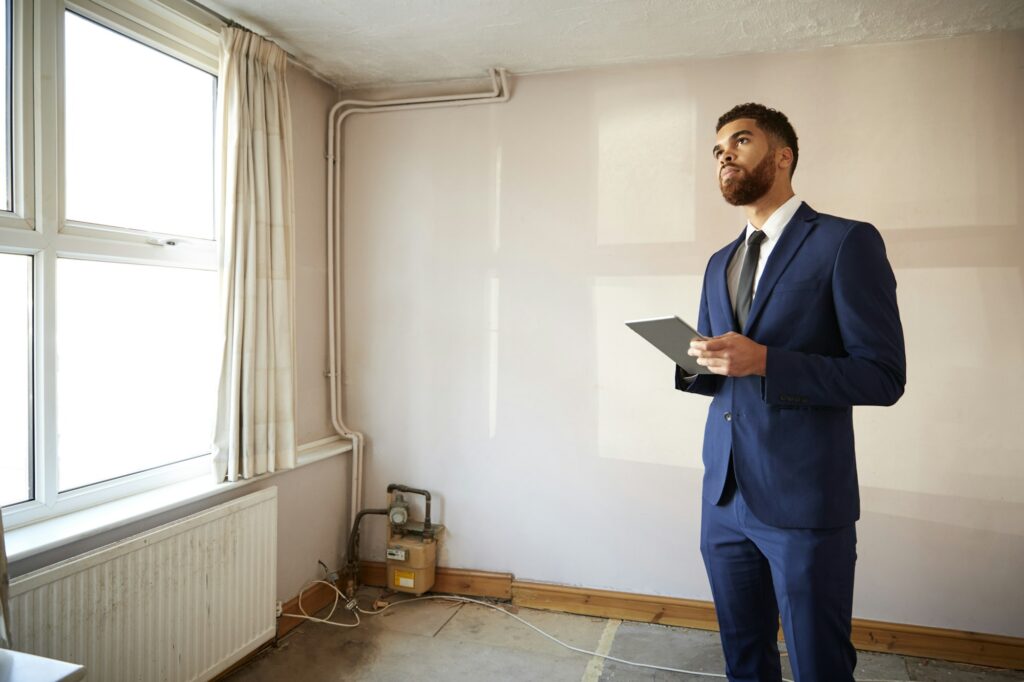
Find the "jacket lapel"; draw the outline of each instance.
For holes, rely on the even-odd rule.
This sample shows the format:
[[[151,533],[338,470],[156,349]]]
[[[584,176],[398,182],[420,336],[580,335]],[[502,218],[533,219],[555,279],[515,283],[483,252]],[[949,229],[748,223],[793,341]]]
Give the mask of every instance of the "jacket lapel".
[[[746,233],[746,225],[745,225],[739,236],[724,253],[724,257],[716,264],[717,272],[713,273],[718,283],[718,301],[722,311],[723,318],[730,321],[729,331],[738,331],[738,324],[736,319],[733,305],[729,295],[728,274],[729,266],[736,252],[744,242]]]
[[[810,232],[818,215],[808,204],[802,202],[800,207],[784,229],[778,243],[770,254],[757,286],[752,306],[743,332],[745,336],[756,322],[779,278]]]

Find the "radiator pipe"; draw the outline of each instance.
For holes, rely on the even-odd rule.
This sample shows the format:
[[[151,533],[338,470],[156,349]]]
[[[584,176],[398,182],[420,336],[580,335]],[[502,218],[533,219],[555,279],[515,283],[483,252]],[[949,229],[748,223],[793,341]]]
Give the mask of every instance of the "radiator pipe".
[[[343,381],[341,369],[339,334],[342,279],[341,274],[341,204],[342,176],[340,163],[343,122],[352,114],[472,105],[507,102],[511,97],[507,71],[500,68],[489,69],[491,90],[467,94],[380,100],[349,99],[337,102],[330,110],[327,125],[326,236],[328,332],[328,368],[326,373],[330,381],[330,409],[332,424],[337,433],[353,443],[351,499],[351,518],[355,517],[362,505],[365,435],[350,428],[343,421]]]

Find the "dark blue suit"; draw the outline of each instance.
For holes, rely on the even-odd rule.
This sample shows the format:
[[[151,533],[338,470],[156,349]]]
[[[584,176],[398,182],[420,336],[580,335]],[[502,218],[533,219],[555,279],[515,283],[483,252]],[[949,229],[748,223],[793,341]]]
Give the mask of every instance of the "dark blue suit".
[[[746,234],[713,255],[705,273],[698,324],[699,332],[712,337],[734,330],[768,347],[765,377],[729,378],[704,374],[689,382],[677,367],[676,386],[681,390],[713,396],[705,429],[702,546],[716,604],[731,679],[778,680],[774,640],[780,608],[790,657],[799,680],[851,680],[855,655],[849,642],[855,551],[854,524],[860,513],[852,418],[853,405],[892,405],[902,395],[905,383],[905,353],[894,278],[881,237],[872,225],[817,213],[802,203],[767,259],[744,330],[738,329],[726,281],[729,263]]]

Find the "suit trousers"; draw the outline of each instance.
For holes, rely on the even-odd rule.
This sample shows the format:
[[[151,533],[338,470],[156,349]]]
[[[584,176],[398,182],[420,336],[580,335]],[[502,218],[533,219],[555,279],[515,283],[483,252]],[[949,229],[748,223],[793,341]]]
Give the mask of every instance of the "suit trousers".
[[[850,641],[856,546],[855,525],[824,529],[798,529],[770,527],[757,519],[748,507],[738,487],[730,461],[726,490],[718,505],[702,502],[701,549],[712,590],[729,681],[738,682],[777,682],[782,679],[777,634],[780,613],[789,658],[796,682],[852,682],[857,655]]]

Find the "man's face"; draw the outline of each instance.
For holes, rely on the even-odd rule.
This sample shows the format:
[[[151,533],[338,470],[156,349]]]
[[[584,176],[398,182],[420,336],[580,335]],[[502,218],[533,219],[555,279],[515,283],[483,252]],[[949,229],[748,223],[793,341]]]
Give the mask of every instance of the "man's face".
[[[754,203],[768,192],[774,184],[777,170],[775,149],[766,135],[753,119],[738,119],[725,125],[718,132],[717,140],[713,150],[722,195],[728,203],[738,206],[746,206]]]

